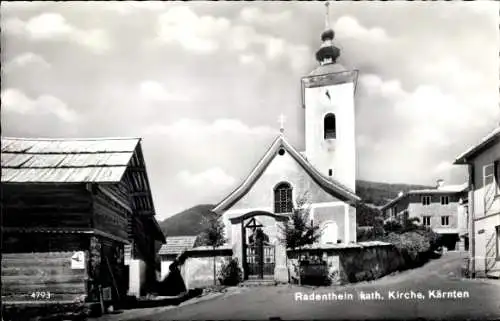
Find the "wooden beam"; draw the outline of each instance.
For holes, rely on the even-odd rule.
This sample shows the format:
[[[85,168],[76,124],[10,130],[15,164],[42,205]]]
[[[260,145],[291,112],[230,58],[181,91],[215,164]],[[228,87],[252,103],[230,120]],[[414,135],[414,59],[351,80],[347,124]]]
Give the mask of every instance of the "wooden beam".
[[[129,169],[128,167],[129,171],[134,172],[141,172],[145,173],[146,171],[144,167],[137,167],[133,166],[135,167],[129,167]]]
[[[137,210],[139,211],[135,211],[135,214],[139,216],[141,216],[154,215],[154,211],[152,210]]]
[[[130,241],[129,241],[125,239],[102,231],[97,229],[94,229],[93,234],[105,237],[125,244],[130,244]]]
[[[150,192],[146,191],[142,191],[138,192],[134,192],[130,194],[133,196],[149,196],[150,194]]]
[[[104,188],[100,186],[98,186],[99,190],[105,195],[112,200],[118,204],[129,213],[133,213],[131,207],[124,203],[119,199],[116,197],[111,193]]]

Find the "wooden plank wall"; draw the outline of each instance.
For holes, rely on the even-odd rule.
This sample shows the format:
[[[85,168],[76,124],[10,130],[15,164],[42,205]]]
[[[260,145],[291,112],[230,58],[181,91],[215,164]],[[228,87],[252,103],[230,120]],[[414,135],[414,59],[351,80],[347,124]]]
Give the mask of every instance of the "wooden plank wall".
[[[2,253],[20,253],[43,252],[57,252],[78,251],[83,250],[88,248],[88,236],[84,234],[75,234],[71,233],[67,234],[63,233],[12,233],[2,233]]]
[[[64,185],[50,184],[3,184],[2,188],[3,192],[3,204],[2,209],[4,227],[22,227],[26,228],[39,227],[55,227],[59,228],[68,227],[91,227],[91,210],[92,202],[91,195],[84,184],[75,185],[69,184]]]
[[[74,252],[48,252],[44,253],[17,253],[3,254],[1,264],[2,268],[1,293],[3,302],[43,302],[66,301],[76,301],[86,295],[86,270],[77,270],[71,269],[71,258]],[[36,297],[31,297],[34,292]],[[46,294],[50,292],[50,297]]]
[[[102,231],[124,239],[129,239],[129,234],[128,232],[131,213],[131,204],[129,194],[126,190],[121,189],[117,184],[103,184],[98,186],[94,198],[93,206],[94,212],[94,228],[98,229]]]

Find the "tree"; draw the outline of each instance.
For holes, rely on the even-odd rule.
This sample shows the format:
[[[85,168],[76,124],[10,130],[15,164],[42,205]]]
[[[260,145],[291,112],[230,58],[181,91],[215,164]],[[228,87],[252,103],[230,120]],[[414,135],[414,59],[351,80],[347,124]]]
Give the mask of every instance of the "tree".
[[[308,202],[307,195],[304,195],[297,200],[297,206],[293,209],[288,221],[282,226],[282,233],[280,241],[292,250],[304,248],[304,246],[313,244],[318,241],[320,235],[319,226],[313,224],[313,223],[310,219],[310,203]],[[301,277],[299,274],[299,284]]]
[[[319,226],[313,224],[313,223],[310,219],[310,205],[306,196],[304,196],[297,200],[297,207],[294,208],[287,223],[286,222],[282,228],[282,237],[281,241],[285,244],[287,248],[294,249],[300,249],[307,245],[311,245],[318,241],[320,235]]]
[[[214,251],[218,247],[222,246],[226,241],[224,229],[224,225],[220,217],[213,212],[211,215],[204,217],[204,222],[202,222],[204,229],[201,234],[201,244],[212,247]],[[213,258],[214,285],[216,285],[216,255],[214,255]]]

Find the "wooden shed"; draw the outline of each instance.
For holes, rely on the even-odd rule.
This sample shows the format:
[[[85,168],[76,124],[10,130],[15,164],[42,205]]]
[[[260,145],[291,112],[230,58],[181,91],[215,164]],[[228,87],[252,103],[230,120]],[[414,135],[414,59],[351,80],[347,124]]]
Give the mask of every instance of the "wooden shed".
[[[2,138],[1,144],[2,232],[2,302],[55,301],[75,301],[98,302],[102,299],[116,301],[126,297],[132,276],[126,261],[135,260],[142,262],[145,267],[143,280],[145,284],[154,283],[160,268],[158,252],[165,239],[155,218],[155,211],[141,146],[141,138],[86,139],[46,139]],[[125,245],[131,249],[130,257],[125,261],[124,253]]]

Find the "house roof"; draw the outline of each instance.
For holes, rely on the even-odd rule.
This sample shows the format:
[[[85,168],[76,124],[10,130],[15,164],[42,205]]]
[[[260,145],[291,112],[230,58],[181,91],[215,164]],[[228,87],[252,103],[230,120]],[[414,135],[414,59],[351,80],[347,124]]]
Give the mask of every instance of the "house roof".
[[[2,158],[1,163],[2,170],[1,181],[5,183],[37,183],[104,182],[119,182],[122,177],[140,142],[140,138],[87,139],[38,139],[16,138],[1,138],[1,145]]]
[[[184,250],[191,249],[194,247],[197,236],[176,236],[172,237],[166,237],[166,244],[162,245],[159,251],[158,255],[172,255],[181,254]]]
[[[334,179],[326,177],[322,174],[310,163],[290,144],[287,141],[283,135],[279,135],[274,141],[268,150],[257,164],[256,166],[239,187],[238,187],[218,204],[214,207],[213,212],[220,213],[226,210],[234,204],[246,194],[257,181],[279,152],[280,148],[284,148],[299,164],[311,177],[317,183],[327,192],[334,195],[340,199],[353,205],[360,201],[360,197],[355,194],[353,190],[343,185]]]
[[[1,165],[2,169],[1,180],[2,184],[63,183],[116,183],[121,181],[128,170],[127,178],[131,181],[132,192],[134,199],[134,208],[142,214],[154,215],[154,206],[141,145],[141,138],[97,138],[77,139],[21,138],[1,137]]]
[[[407,196],[412,195],[421,195],[426,194],[424,195],[435,194],[451,194],[463,192],[467,190],[469,184],[465,183],[458,185],[447,185],[434,189],[428,189],[410,190],[397,197],[390,201],[381,208],[381,210],[385,210],[391,206]]]
[[[500,138],[500,125],[487,135],[481,139],[481,141],[468,149],[463,153],[455,159],[454,164],[461,165],[468,164],[471,157],[473,157],[484,150],[492,145],[496,141],[497,143]]]

